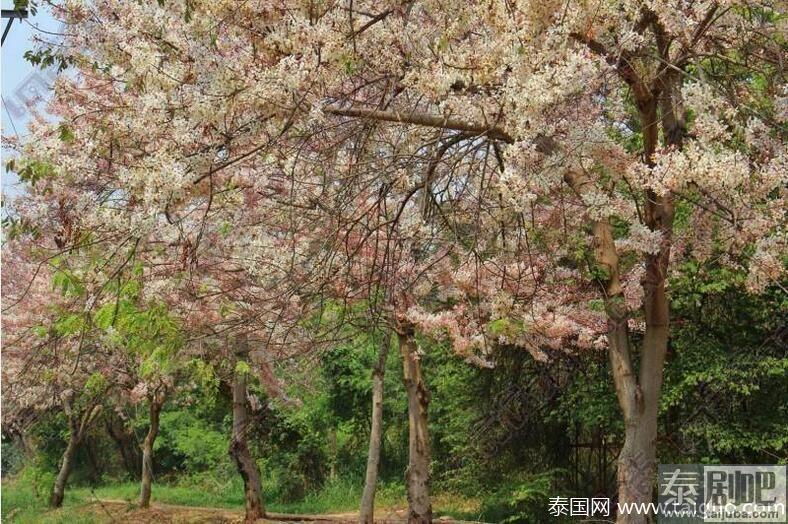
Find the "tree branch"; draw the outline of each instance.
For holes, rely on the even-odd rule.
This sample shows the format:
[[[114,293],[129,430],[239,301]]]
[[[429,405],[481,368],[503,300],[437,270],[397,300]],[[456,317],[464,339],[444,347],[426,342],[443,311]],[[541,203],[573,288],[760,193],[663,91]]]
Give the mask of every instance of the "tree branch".
[[[494,140],[498,140],[508,143],[513,143],[515,139],[502,128],[443,116],[412,112],[408,113],[401,113],[394,111],[384,111],[373,109],[357,108],[351,107],[345,108],[334,105],[328,105],[323,108],[323,112],[335,115],[366,119],[424,126],[458,131],[474,135],[485,136]]]

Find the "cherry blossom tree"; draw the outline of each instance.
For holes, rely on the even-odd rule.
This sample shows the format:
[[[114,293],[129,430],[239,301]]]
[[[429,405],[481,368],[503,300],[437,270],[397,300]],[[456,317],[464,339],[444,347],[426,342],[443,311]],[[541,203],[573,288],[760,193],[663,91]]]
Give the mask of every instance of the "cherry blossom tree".
[[[85,337],[81,329],[84,318],[71,309],[80,287],[78,280],[56,260],[49,263],[40,262],[34,255],[35,249],[12,231],[12,237],[3,244],[4,269],[3,274],[4,308],[3,315],[3,377],[4,385],[3,412],[4,424],[22,435],[41,414],[58,410],[64,413],[67,425],[66,444],[52,488],[49,504],[53,507],[61,507],[77,449],[104,407],[104,397],[110,385],[106,378],[108,374],[107,353],[94,339]]]
[[[403,361],[403,376],[409,400],[410,451],[407,478],[410,520],[430,521],[429,470],[430,459],[427,415],[430,395],[421,368],[422,355],[414,337],[425,310],[442,311],[445,319],[455,318],[453,334],[457,351],[473,362],[486,364],[484,354],[490,346],[468,342],[468,338],[481,339],[466,323],[473,322],[472,315],[463,315],[465,324],[461,331],[455,319],[461,315],[449,305],[458,298],[459,288],[451,274],[475,260],[474,251],[488,249],[475,239],[500,226],[487,212],[478,213],[499,194],[466,178],[468,166],[478,162],[485,144],[467,135],[450,133],[446,136],[405,135],[385,127],[378,129],[352,125],[339,133],[351,135],[337,140],[336,133],[325,130],[319,132],[292,167],[297,181],[331,162],[334,177],[311,183],[315,188],[298,207],[317,210],[320,226],[315,228],[309,241],[313,282],[318,285],[302,290],[306,296],[317,296],[345,306],[341,322],[397,335]],[[375,409],[382,397],[380,373],[373,376],[373,426],[371,432],[369,462],[360,519],[372,521],[376,458],[379,452],[380,411]],[[389,344],[382,344],[380,359],[384,359]],[[493,162],[488,170],[498,169]]]
[[[167,390],[172,389],[178,367],[180,330],[159,302],[144,304],[140,295],[142,267],[133,262],[139,251],[140,240],[114,242],[119,236],[97,240],[92,231],[84,229],[74,206],[80,195],[77,191],[56,194],[42,177],[50,176],[52,167],[44,163],[23,163],[19,165],[22,177],[29,184],[27,193],[15,199],[8,220],[12,241],[3,246],[8,258],[13,261],[10,284],[4,319],[14,337],[4,347],[4,352],[23,362],[22,368],[11,367],[13,383],[20,382],[19,393],[21,397],[40,395],[39,381],[43,386],[43,392],[59,400],[69,424],[69,440],[53,490],[51,506],[60,507],[76,449],[102,408],[119,409],[125,401],[139,402],[145,396],[150,407],[151,426],[142,447],[141,506],[149,506],[152,475],[152,450],[158,427],[158,419]],[[42,377],[30,373],[45,373]]]
[[[154,468],[153,447],[159,431],[161,411],[168,396],[183,377],[182,367],[189,357],[184,347],[183,334],[177,322],[162,304],[141,305],[139,298],[139,288],[136,280],[130,280],[114,302],[109,302],[96,311],[95,323],[103,332],[103,341],[115,354],[114,361],[117,372],[114,384],[118,391],[118,407],[126,403],[139,404],[146,400],[149,414],[149,427],[142,443],[140,499],[139,504],[143,509],[149,507],[150,502]]]
[[[34,126],[23,167],[79,212],[80,229],[117,242],[139,239],[149,267],[160,271],[162,286],[193,292],[219,287],[244,272],[243,282],[280,282],[286,290],[273,298],[270,285],[261,285],[262,324],[303,306],[298,296],[319,297],[337,275],[352,275],[371,237],[342,205],[382,208],[391,185],[397,192],[379,216],[398,225],[383,238],[397,247],[369,282],[384,290],[387,317],[401,338],[409,380],[414,454],[409,473],[426,486],[425,446],[426,404],[412,334],[418,329],[447,331],[458,351],[483,361],[484,347],[498,336],[522,345],[539,358],[549,358],[549,349],[607,347],[626,430],[618,465],[619,502],[650,501],[656,461],[657,413],[670,325],[670,276],[683,260],[716,258],[748,270],[750,291],[760,291],[784,272],[785,125],[788,103],[783,65],[785,18],[775,7],[754,2],[620,0],[594,4],[557,2],[268,2],[69,2],[59,11],[70,26],[64,52],[81,74],[58,82],[53,109],[61,121]],[[428,497],[424,489],[410,501],[412,522],[430,521]],[[428,158],[435,158],[444,175],[449,185],[433,184]],[[389,137],[381,143],[357,140],[371,129]],[[407,146],[391,152],[391,137],[400,135]],[[646,516],[619,515],[620,522],[642,522]],[[204,249],[218,245],[217,258],[203,258]],[[193,271],[210,259],[215,272]],[[234,233],[222,245],[223,223]],[[337,246],[355,247],[339,260]],[[365,177],[348,179],[348,165]],[[233,306],[254,304],[233,297]],[[351,180],[372,181],[364,188]],[[410,200],[419,192],[423,205]]]

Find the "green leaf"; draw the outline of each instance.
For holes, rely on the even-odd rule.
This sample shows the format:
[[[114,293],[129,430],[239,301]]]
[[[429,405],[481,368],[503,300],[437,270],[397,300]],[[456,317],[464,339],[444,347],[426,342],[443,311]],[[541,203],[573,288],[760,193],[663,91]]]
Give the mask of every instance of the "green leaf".
[[[55,323],[55,329],[58,334],[63,336],[77,334],[86,326],[83,317],[80,315],[71,313],[59,319]]]
[[[66,143],[71,143],[75,141],[75,136],[72,130],[69,126],[62,122],[59,126],[59,136],[61,140]]]
[[[235,372],[240,375],[248,375],[251,373],[251,369],[248,363],[247,363],[243,361],[238,361],[236,364],[235,368]]]
[[[111,304],[106,304],[99,308],[94,317],[94,324],[101,329],[105,329],[109,328],[113,321],[115,317],[116,312],[116,308],[115,304],[109,303]]]

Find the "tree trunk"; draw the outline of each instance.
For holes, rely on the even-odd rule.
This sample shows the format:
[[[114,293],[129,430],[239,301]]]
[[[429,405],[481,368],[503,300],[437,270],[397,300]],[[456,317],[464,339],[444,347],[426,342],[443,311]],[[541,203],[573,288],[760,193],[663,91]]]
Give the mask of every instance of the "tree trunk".
[[[337,475],[338,447],[338,443],[336,430],[333,427],[328,429],[328,438],[329,460],[329,479],[335,479]]]
[[[620,293],[607,293],[607,305],[609,324],[608,335],[612,368],[617,395],[625,420],[625,439],[618,460],[618,502],[626,504],[647,504],[651,502],[657,462],[657,426],[664,365],[669,336],[669,304],[665,288],[672,241],[674,206],[671,194],[660,196],[647,189],[644,201],[644,223],[652,231],[662,233],[658,252],[646,256],[646,272],[642,282],[644,293],[644,308],[646,328],[642,347],[639,372],[636,377],[631,360],[631,351],[626,324],[627,320]],[[651,167],[658,142],[658,128],[661,121],[667,146],[680,148],[684,129],[683,120],[674,110],[681,102],[674,98],[672,85],[666,84],[659,100],[646,93],[636,96],[643,132],[643,161]],[[630,511],[618,513],[617,520],[618,524],[641,524],[654,521],[655,516]],[[657,110],[661,105],[661,120]],[[615,253],[614,248],[605,250]]]
[[[638,383],[632,396],[618,394],[625,420],[625,440],[618,459],[618,491],[619,503],[638,503],[647,504],[651,502],[657,461],[657,440],[659,405],[665,357],[668,343],[667,312],[668,306],[664,290],[664,280],[655,283],[646,281],[647,295],[645,299],[646,325]],[[653,521],[654,516],[639,515],[631,513],[618,515],[617,523],[639,524]],[[618,382],[633,382],[623,374],[621,366],[617,367],[614,360],[613,370]]]
[[[53,486],[49,505],[53,508],[58,508],[62,506],[64,495],[65,487],[73,465],[73,460],[79,441],[79,432],[72,429],[70,433],[68,443],[62,457],[61,466]]]
[[[594,258],[598,268],[606,277],[601,283],[608,321],[608,337],[609,355],[616,393],[625,423],[625,438],[618,460],[618,503],[650,503],[656,463],[656,444],[657,420],[664,356],[667,345],[667,303],[664,292],[664,271],[656,271],[659,265],[647,260],[647,276],[644,280],[647,327],[643,345],[639,380],[634,367],[628,329],[628,317],[619,276],[619,264],[611,224],[605,219],[593,223],[594,247]],[[650,517],[631,511],[617,515],[617,523],[638,524],[648,522]],[[581,173],[570,173],[564,178],[581,195],[586,191],[587,179]]]
[[[618,502],[625,504],[647,504],[651,502],[657,461],[657,429],[660,395],[662,384],[664,363],[668,342],[668,303],[665,291],[663,274],[656,258],[647,260],[647,270],[643,285],[645,289],[644,303],[646,326],[643,342],[639,373],[637,378],[632,364],[626,314],[619,311],[615,300],[608,303],[608,336],[611,363],[616,391],[625,422],[625,438],[618,460]],[[620,512],[616,521],[621,524],[640,524],[653,521],[653,516]]]
[[[374,502],[379,469],[381,438],[382,434],[384,381],[385,368],[390,342],[390,338],[387,333],[379,349],[378,361],[372,372],[372,410],[371,425],[367,464],[364,488],[361,502],[359,522],[363,524],[372,524],[374,520]]]
[[[669,304],[665,288],[672,241],[674,208],[673,197],[669,194],[661,196],[647,189],[644,204],[644,221],[649,230],[661,233],[659,251],[646,256],[646,271],[642,283],[644,291],[644,312],[646,327],[643,339],[639,373],[636,380],[630,363],[628,376],[613,368],[625,421],[625,440],[618,461],[619,503],[651,503],[657,460],[657,428],[664,364],[669,338]],[[680,148],[683,135],[683,119],[674,112],[679,100],[674,98],[672,83],[663,86],[662,99],[650,97],[639,100],[638,106],[643,130],[643,161],[651,167],[658,142],[658,127],[661,121],[667,146]],[[655,516],[630,513],[618,515],[617,522],[629,524],[652,522]],[[618,383],[635,385],[635,397],[619,392]],[[661,104],[661,120],[658,116],[658,108]]]
[[[627,426],[625,430],[625,441],[618,458],[617,480],[618,484],[618,503],[623,504],[637,504],[646,507],[652,500],[652,495],[656,465],[656,417],[652,420],[645,412],[642,416],[634,418],[631,425]],[[619,513],[616,522],[620,524],[641,524],[654,521],[655,515],[639,514],[633,508],[627,513]]]
[[[151,488],[153,477],[153,446],[159,430],[159,419],[164,400],[164,396],[154,395],[150,400],[150,426],[142,445],[142,458],[141,487],[139,503],[139,508],[150,508]]]
[[[101,405],[94,405],[82,413],[81,417],[71,409],[72,398],[65,398],[63,401],[63,408],[68,418],[69,426],[69,440],[63,455],[60,469],[53,485],[50,501],[50,507],[57,508],[62,506],[65,488],[73,465],[73,460],[77,448],[88,428],[95,418],[101,411]]]
[[[245,509],[245,521],[252,522],[265,517],[260,476],[257,466],[250,453],[247,441],[248,418],[247,405],[247,376],[245,371],[235,369],[232,390],[233,416],[232,435],[229,452],[235,463],[238,471],[244,481]],[[244,357],[248,350],[245,339],[239,339],[237,353],[239,360]]]
[[[657,420],[665,352],[667,347],[667,301],[664,291],[664,264],[668,257],[663,252],[647,260],[647,273],[643,283],[645,293],[646,329],[641,356],[639,379],[634,368],[628,328],[628,317],[619,276],[619,263],[610,222],[603,219],[593,223],[595,263],[606,277],[601,283],[608,321],[608,335],[609,355],[616,393],[625,423],[625,438],[618,460],[618,502],[648,504],[651,500],[656,461]],[[650,522],[650,517],[631,511],[617,515],[617,523],[638,524]],[[581,173],[570,173],[564,178],[581,196],[586,190],[587,180]],[[649,134],[649,142],[655,138]],[[664,237],[669,243],[669,234]]]
[[[407,495],[409,507],[408,512],[408,523],[413,524],[423,524],[432,522],[432,512],[429,491],[429,473],[430,457],[427,414],[430,395],[422,375],[420,358],[412,334],[398,334],[399,342],[403,360],[404,375],[403,380],[407,391],[409,420],[409,462],[406,474]]]

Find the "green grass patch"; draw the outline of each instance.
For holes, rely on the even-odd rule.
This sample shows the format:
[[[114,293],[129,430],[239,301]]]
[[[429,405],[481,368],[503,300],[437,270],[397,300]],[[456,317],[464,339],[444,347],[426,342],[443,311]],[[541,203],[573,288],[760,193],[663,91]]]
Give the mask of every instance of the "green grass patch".
[[[139,495],[139,484],[135,482],[118,482],[94,487],[78,486],[67,488],[63,508],[51,511],[47,505],[53,477],[28,467],[19,474],[2,482],[2,510],[3,522],[48,524],[91,522],[96,518],[89,515],[80,515],[81,508],[99,499],[128,502],[131,506],[135,504]],[[243,487],[240,477],[222,481],[206,474],[195,477],[180,478],[175,482],[154,483],[152,493],[153,503],[242,510],[244,506]],[[363,485],[359,479],[337,478],[329,481],[319,489],[308,493],[300,500],[289,502],[277,501],[272,494],[273,486],[264,486],[266,509],[276,513],[316,514],[346,512],[358,510]],[[399,483],[379,485],[376,501],[377,508],[402,507],[406,505],[404,489]]]
[[[267,507],[270,511],[278,513],[311,514],[338,513],[358,510],[363,488],[363,481],[350,478],[337,478],[327,481],[321,489],[307,493],[301,500],[290,502],[281,502],[274,500],[268,502]],[[397,484],[389,484],[382,483],[378,487],[376,495],[376,508],[403,507],[407,505],[404,488]]]
[[[2,522],[23,524],[75,524],[95,522],[96,514],[86,510],[91,503],[99,500],[125,501],[131,506],[136,505],[139,492],[139,484],[135,482],[118,482],[94,487],[78,486],[67,489],[63,508],[51,511],[47,505],[52,477],[27,469],[18,475],[2,482]],[[181,478],[174,482],[153,483],[152,502],[173,505],[230,509],[242,511],[244,506],[242,481],[238,477],[223,481],[207,475]],[[272,494],[272,486],[264,486],[266,509],[271,512],[297,514],[325,514],[358,511],[363,486],[361,480],[354,478],[336,478],[328,481],[320,489],[308,493],[300,500],[289,502],[277,501]],[[478,514],[478,503],[461,496],[437,494],[434,501],[435,515],[448,515],[465,518]],[[405,488],[401,482],[379,484],[376,499],[376,510],[407,507]]]
[[[53,512],[48,508],[49,488],[51,488],[51,475],[36,475],[27,471],[13,480],[3,480],[1,493],[2,503],[2,523],[10,522],[22,524],[74,524],[91,523],[95,520],[89,515],[82,514],[80,508],[86,503],[85,492],[67,491],[62,508]]]

